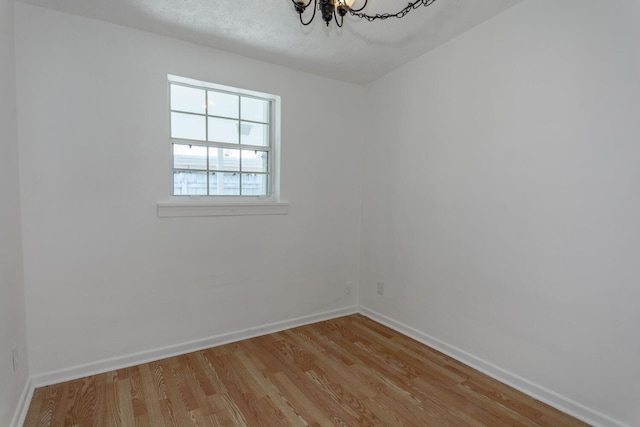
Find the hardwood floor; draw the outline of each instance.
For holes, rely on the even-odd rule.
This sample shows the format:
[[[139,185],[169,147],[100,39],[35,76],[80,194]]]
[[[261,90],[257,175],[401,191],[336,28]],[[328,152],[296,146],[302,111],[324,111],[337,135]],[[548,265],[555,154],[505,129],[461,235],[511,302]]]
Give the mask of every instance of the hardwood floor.
[[[353,315],[103,374],[36,389],[24,426],[267,426],[571,426],[587,425],[484,375],[430,348],[360,315]]]

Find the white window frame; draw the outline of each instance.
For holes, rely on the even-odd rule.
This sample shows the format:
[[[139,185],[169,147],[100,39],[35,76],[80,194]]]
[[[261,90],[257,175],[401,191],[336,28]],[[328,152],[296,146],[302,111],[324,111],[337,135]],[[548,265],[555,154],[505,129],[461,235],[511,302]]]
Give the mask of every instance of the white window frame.
[[[170,181],[169,200],[157,203],[158,217],[239,215],[265,215],[288,214],[288,203],[280,201],[280,131],[281,101],[280,97],[276,95],[217,84],[202,81],[168,74],[167,93],[167,115],[169,122],[169,142],[168,147],[170,156],[169,175]],[[173,195],[174,189],[174,180],[173,143],[215,146],[217,145],[203,141],[196,142],[189,140],[171,138],[171,115],[170,88],[173,83],[182,85],[268,100],[270,104],[270,147],[261,147],[268,152],[268,170],[267,187],[267,196],[245,195],[230,196],[214,195]]]

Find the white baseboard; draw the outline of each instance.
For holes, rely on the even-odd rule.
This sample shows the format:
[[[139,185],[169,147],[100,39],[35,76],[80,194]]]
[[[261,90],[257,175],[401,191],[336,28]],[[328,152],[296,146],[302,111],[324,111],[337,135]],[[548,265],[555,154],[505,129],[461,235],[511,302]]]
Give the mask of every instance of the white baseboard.
[[[284,330],[326,320],[358,313],[358,306],[344,308],[281,321],[273,323],[183,343],[98,361],[32,376],[31,381],[35,387],[40,387],[81,378],[123,368],[192,352]]]
[[[530,396],[595,427],[631,427],[569,399],[477,357],[416,329],[371,310],[361,306],[360,313],[379,323],[383,324],[402,334],[412,338],[447,355],[489,376]]]
[[[33,396],[34,390],[33,382],[31,378],[29,378],[26,383],[17,405],[13,416],[10,423],[10,427],[19,427],[23,426],[29,407],[31,401]]]
[[[183,343],[103,360],[32,376],[22,394],[10,427],[20,427],[24,421],[35,387],[40,387],[132,366],[259,336],[326,320],[358,313],[370,318],[443,353],[475,369],[532,397],[579,419],[595,427],[631,427],[525,379],[416,329],[362,306],[354,306],[291,319]]]

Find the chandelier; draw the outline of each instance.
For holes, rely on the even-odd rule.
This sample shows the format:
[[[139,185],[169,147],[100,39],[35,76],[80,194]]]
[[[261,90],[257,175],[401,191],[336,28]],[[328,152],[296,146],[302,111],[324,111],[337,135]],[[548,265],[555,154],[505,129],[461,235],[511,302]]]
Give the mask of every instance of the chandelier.
[[[410,1],[407,6],[395,13],[385,13],[372,15],[362,12],[367,4],[368,0],[364,0],[364,4],[358,8],[351,8],[356,0],[309,0],[305,2],[304,0],[291,0],[300,18],[300,22],[305,26],[310,24],[315,17],[317,9],[321,12],[322,18],[327,26],[333,19],[338,27],[342,27],[344,16],[348,13],[353,16],[359,18],[369,21],[373,21],[378,19],[383,20],[392,17],[401,18],[408,14],[409,12],[422,6],[429,6],[437,0],[420,0]],[[309,6],[313,10],[311,17],[305,22],[303,15]]]

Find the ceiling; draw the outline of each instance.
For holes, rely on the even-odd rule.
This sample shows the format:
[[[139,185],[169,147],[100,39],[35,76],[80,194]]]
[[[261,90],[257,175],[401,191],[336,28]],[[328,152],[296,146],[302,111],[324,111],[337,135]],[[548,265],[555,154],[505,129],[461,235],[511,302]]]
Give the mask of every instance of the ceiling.
[[[347,15],[343,27],[339,28],[333,23],[326,27],[318,13],[312,25],[302,26],[290,0],[19,0],[25,3],[118,24],[232,52],[249,57],[324,76],[358,84],[366,84],[399,66],[491,18],[523,0],[438,0],[431,6],[418,8],[401,19],[391,18],[384,21],[367,22]],[[407,5],[407,0],[370,0],[365,12],[371,14],[398,11]],[[360,6],[363,0],[357,0],[353,8]]]

